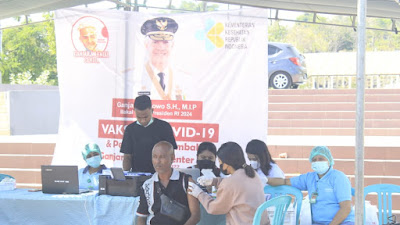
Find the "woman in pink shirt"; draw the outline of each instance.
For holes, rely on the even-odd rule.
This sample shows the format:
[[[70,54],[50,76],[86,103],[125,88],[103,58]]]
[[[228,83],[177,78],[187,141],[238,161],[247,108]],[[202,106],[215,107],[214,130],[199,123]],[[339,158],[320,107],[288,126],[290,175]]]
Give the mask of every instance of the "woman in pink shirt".
[[[222,214],[226,214],[226,225],[252,225],[254,215],[257,209],[264,201],[264,193],[263,188],[264,186],[260,179],[251,166],[246,164],[242,148],[237,143],[231,142],[227,142],[220,147],[217,154],[220,166],[220,170],[225,174],[231,176],[224,178],[208,178],[203,176],[198,179],[199,184],[205,186],[215,186],[217,189],[216,200],[203,191],[200,187],[189,181],[189,189],[188,193],[197,198],[209,214],[213,214],[217,215]],[[268,217],[264,217],[266,221],[261,224],[269,224]]]

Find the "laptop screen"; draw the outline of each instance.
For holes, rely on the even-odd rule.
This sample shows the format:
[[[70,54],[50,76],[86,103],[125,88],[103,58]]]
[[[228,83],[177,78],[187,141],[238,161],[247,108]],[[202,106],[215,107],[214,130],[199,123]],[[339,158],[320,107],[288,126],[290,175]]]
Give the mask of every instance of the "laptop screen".
[[[197,168],[174,168],[177,170],[184,173],[191,175],[193,180],[196,182],[198,177],[200,176],[200,170]]]
[[[79,194],[78,166],[64,166],[46,165],[42,165],[41,168],[42,185],[42,189],[43,193],[60,194]]]

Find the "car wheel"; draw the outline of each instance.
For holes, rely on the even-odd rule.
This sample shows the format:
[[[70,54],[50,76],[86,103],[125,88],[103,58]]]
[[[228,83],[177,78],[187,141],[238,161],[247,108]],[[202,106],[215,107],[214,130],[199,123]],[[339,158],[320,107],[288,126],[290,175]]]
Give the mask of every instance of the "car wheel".
[[[271,77],[270,82],[270,86],[274,88],[275,89],[287,89],[291,87],[292,81],[290,75],[285,72],[275,72]]]

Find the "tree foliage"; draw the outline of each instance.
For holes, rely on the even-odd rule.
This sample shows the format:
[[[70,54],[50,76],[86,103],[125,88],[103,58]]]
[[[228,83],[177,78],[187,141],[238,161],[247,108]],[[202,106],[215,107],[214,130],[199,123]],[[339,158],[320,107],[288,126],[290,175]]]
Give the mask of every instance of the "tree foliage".
[[[280,25],[280,23],[278,22],[273,22],[268,28],[268,41],[273,42],[287,42],[286,38],[288,34],[289,29],[285,26]]]
[[[386,32],[371,30],[367,30],[367,49],[371,50],[372,51],[388,51],[399,50],[400,48],[400,34],[397,34],[397,35],[393,32]],[[390,29],[392,25],[392,21],[388,19],[377,19],[373,18],[375,19],[369,19],[366,24],[370,27],[379,28],[383,28]]]
[[[54,26],[53,15],[47,13],[42,16],[48,21],[3,30],[2,54],[0,56],[0,71],[2,74],[2,83],[36,83],[52,85],[58,85],[57,75],[56,48]],[[306,13],[296,19],[308,23],[303,23],[297,22],[290,26],[284,25],[278,21],[272,22],[268,28],[268,37],[270,42],[283,42],[290,43],[297,47],[303,53],[328,52],[355,51],[357,43],[357,34],[353,28],[349,27],[334,26],[311,24],[314,20],[314,14]],[[393,32],[372,30],[367,30],[367,51],[387,51],[400,50],[400,35]],[[205,4],[202,2],[196,3],[192,1],[182,1],[179,9],[194,11],[213,11],[218,10],[219,5],[215,4]],[[319,16],[315,18],[317,22],[348,25],[352,24],[348,16],[336,16],[328,18]],[[367,27],[383,28],[390,29],[392,25],[392,21],[388,19],[375,18],[367,20]],[[27,22],[19,18],[22,25]]]
[[[215,4],[212,4],[204,2],[196,2],[198,3],[191,1],[182,1],[181,4],[178,9],[190,11],[196,11],[200,12],[207,11],[214,11],[218,10],[219,6]],[[173,6],[172,8],[174,8]]]
[[[297,22],[291,26],[284,26],[278,21],[273,22],[268,29],[269,37],[269,41],[290,43],[297,47],[302,52],[306,53],[329,52],[352,51],[356,51],[357,41],[357,33],[355,29],[351,27],[311,24],[314,21],[313,14],[306,14],[298,17],[297,20],[307,22],[309,23],[303,23]],[[393,32],[367,29],[366,50],[369,51],[389,51],[400,50],[400,34],[396,34]],[[317,17],[316,22],[351,26],[352,22],[348,16],[335,16],[331,18],[320,17]],[[387,19],[375,18],[367,20],[367,27],[382,28],[390,29],[392,25],[391,20]]]
[[[54,22],[51,14],[43,14],[44,19],[48,19],[48,21],[11,28],[3,30],[3,41],[2,46],[3,51],[0,58],[0,70],[2,74],[2,83],[27,83],[21,80],[22,78],[27,79],[33,84],[40,77],[47,77],[47,81],[40,80],[41,84],[56,85],[57,83],[56,50],[54,27]],[[25,24],[27,22],[23,20],[21,24]]]

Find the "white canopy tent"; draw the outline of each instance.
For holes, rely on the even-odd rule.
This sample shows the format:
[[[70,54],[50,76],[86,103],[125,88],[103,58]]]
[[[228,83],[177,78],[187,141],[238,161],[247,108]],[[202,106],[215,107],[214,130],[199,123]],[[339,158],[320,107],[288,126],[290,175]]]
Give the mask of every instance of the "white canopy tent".
[[[26,15],[43,12],[56,10],[56,9],[72,7],[74,6],[99,2],[99,0],[0,0],[0,19],[3,19],[17,16]]]
[[[204,1],[224,3],[235,4],[267,8],[297,11],[323,13],[339,15],[357,15],[357,0],[244,0],[202,0]],[[400,19],[400,7],[399,0],[366,0],[368,7],[366,17],[378,17],[396,19]]]
[[[357,0],[201,0],[205,2],[224,3],[258,7],[275,9],[296,11],[318,13],[323,13],[339,15],[357,15]],[[80,5],[100,2],[101,0],[25,0],[0,0],[0,19],[10,18],[11,17],[43,12]],[[396,20],[400,19],[400,0],[366,0],[368,7],[366,15],[368,17],[375,17],[388,18]],[[146,7],[146,2],[155,1],[153,0],[109,0],[109,2],[113,2],[125,6],[131,2],[133,6],[137,5]],[[179,0],[169,0],[170,2]]]
[[[203,2],[209,2],[233,4],[274,9],[318,13],[355,16],[357,17],[358,46],[357,59],[357,91],[356,128],[356,169],[355,173],[356,177],[356,224],[360,225],[363,224],[364,202],[363,204],[364,172],[364,105],[365,83],[364,77],[365,73],[366,17],[375,17],[392,19],[392,30],[397,33],[396,21],[400,19],[400,0],[301,0],[203,0]],[[96,0],[0,0],[0,19],[48,11],[85,4],[100,2]],[[109,0],[112,2],[126,6],[128,2],[133,2],[132,7],[137,7],[138,0],[121,2],[117,0]],[[146,4],[146,0],[141,1],[142,6]],[[169,0],[171,5],[172,0]]]

